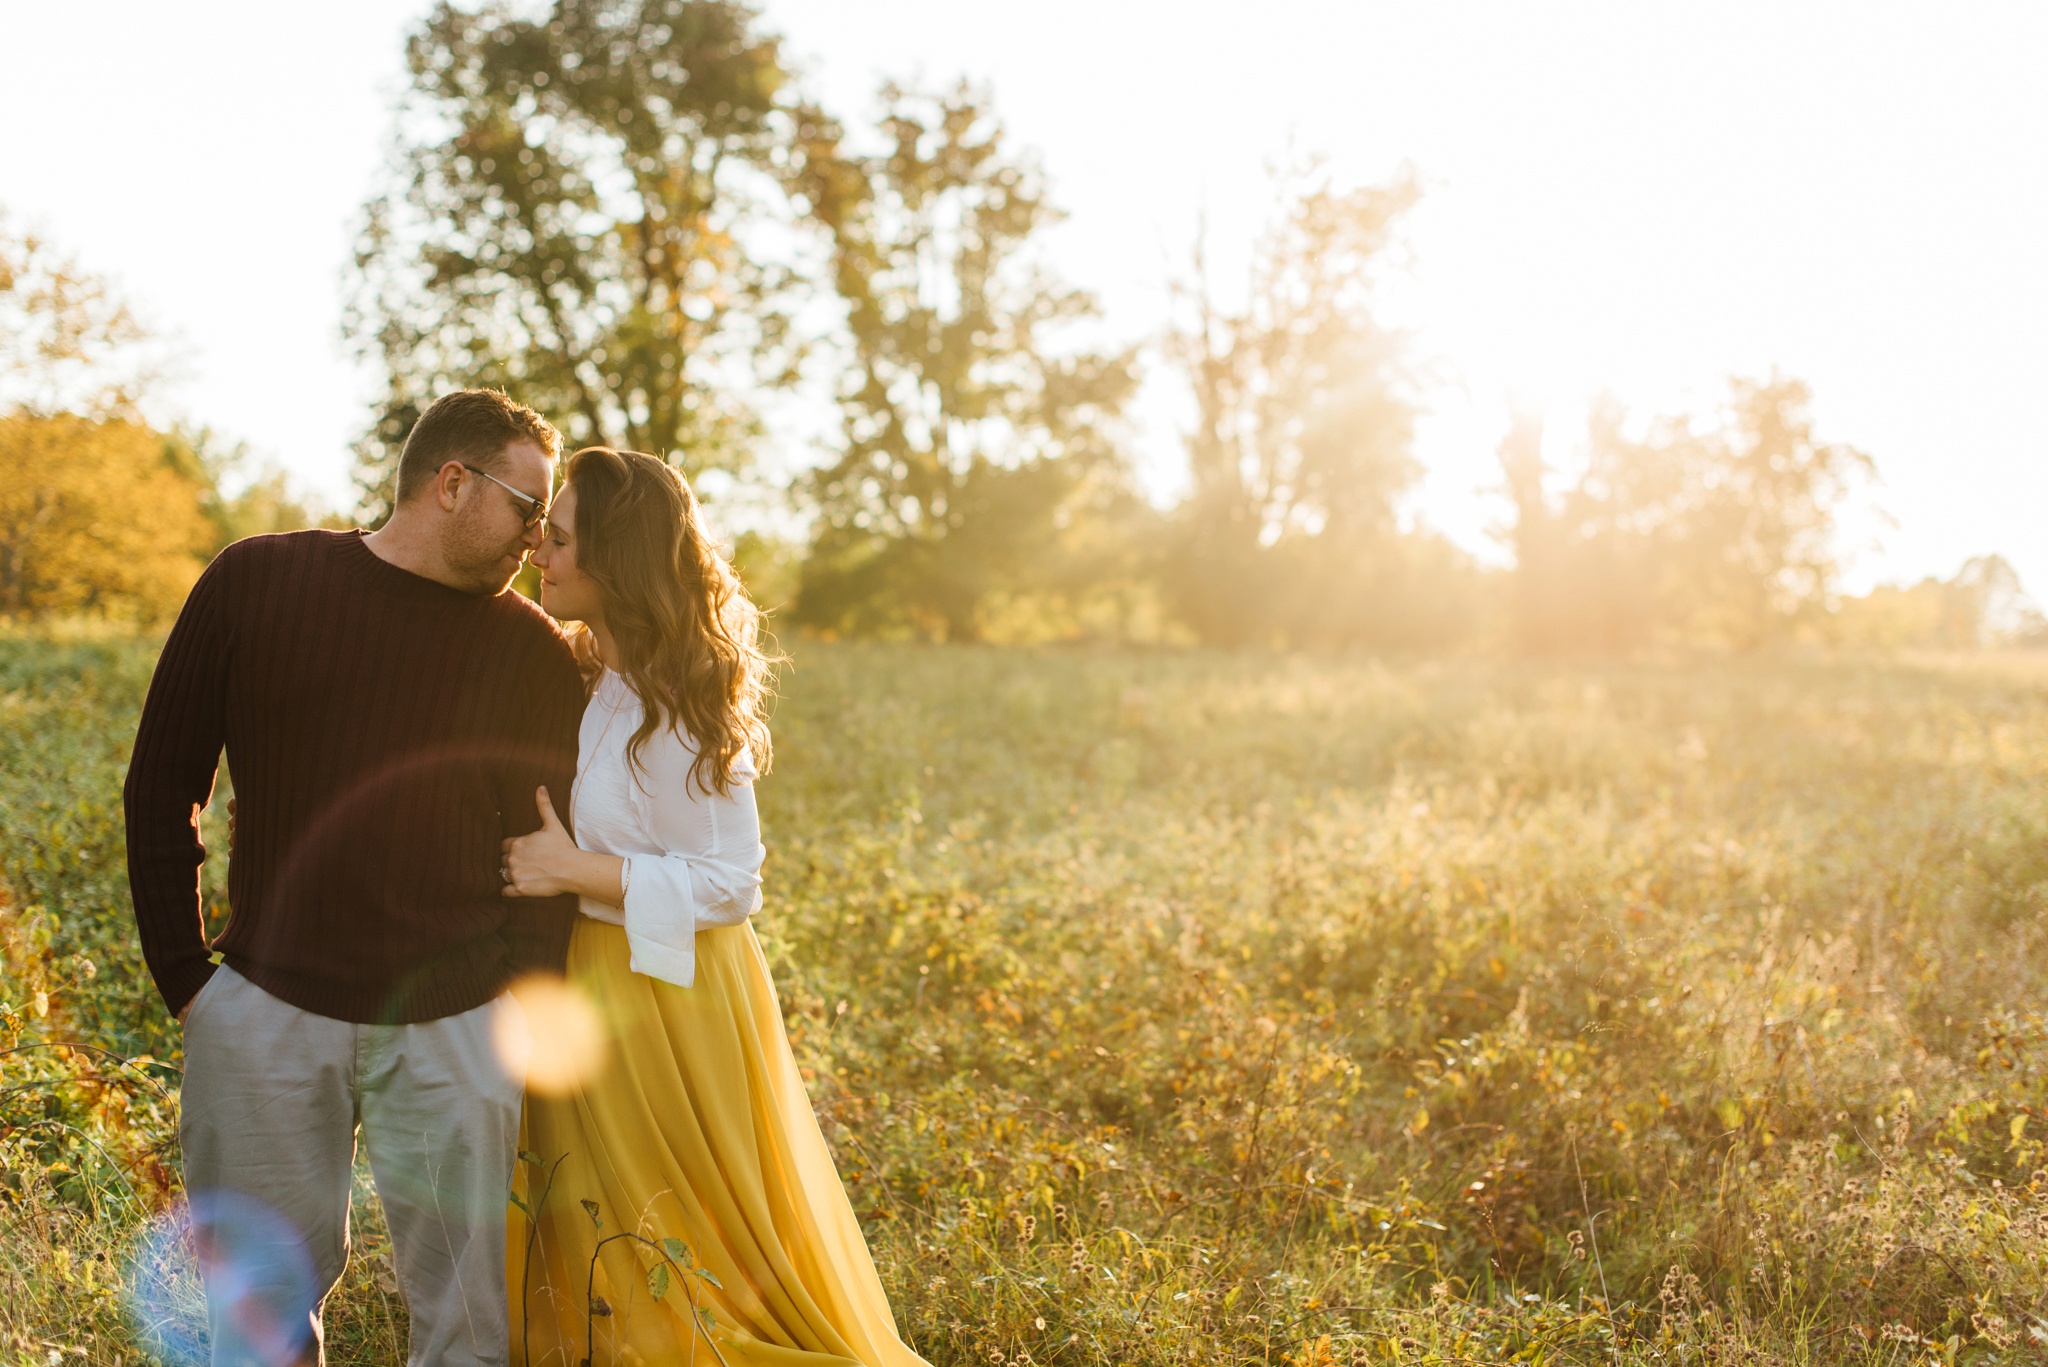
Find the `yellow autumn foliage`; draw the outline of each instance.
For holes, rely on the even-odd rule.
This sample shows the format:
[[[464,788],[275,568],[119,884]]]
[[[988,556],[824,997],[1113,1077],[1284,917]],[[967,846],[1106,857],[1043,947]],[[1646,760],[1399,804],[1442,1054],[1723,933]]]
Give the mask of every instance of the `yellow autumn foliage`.
[[[214,531],[201,510],[202,487],[165,459],[163,437],[142,424],[124,419],[96,419],[71,414],[39,415],[22,412],[0,417],[0,617],[27,617],[66,612],[92,612],[149,622],[174,614],[202,568]]]

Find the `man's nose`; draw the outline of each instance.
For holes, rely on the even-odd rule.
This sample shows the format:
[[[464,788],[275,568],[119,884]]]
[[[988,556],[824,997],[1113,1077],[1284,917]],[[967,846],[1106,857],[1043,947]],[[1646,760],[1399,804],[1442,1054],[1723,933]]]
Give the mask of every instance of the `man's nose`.
[[[545,519],[525,528],[522,538],[522,543],[530,553],[540,547],[544,537]]]

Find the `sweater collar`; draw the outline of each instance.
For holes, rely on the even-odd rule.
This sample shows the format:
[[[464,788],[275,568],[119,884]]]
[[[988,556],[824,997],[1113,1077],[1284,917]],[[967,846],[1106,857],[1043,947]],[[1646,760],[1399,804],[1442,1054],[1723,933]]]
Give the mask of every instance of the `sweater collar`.
[[[337,533],[343,558],[370,581],[388,592],[452,604],[478,604],[492,601],[498,596],[467,592],[405,569],[382,558],[366,544],[367,532],[361,528]]]

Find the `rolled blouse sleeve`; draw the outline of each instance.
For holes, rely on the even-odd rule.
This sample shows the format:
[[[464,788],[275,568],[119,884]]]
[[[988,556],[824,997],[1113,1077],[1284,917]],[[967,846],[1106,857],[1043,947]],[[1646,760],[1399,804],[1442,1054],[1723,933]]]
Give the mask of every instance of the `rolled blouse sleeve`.
[[[761,907],[761,870],[765,859],[753,786],[757,773],[748,752],[736,757],[728,793],[705,792],[690,776],[695,750],[672,730],[665,729],[648,738],[629,786],[638,826],[659,854],[632,853],[623,916],[633,971],[686,987],[694,982],[695,937],[699,930],[739,924]]]

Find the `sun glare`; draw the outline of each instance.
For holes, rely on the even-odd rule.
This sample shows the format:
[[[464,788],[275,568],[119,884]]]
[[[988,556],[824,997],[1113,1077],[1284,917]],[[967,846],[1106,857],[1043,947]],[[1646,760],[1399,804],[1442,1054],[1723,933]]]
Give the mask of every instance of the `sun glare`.
[[[524,1077],[529,1090],[546,1095],[562,1096],[597,1077],[608,1057],[608,1041],[598,1012],[583,993],[561,978],[537,974],[523,979],[511,987],[506,1008],[500,1012],[493,1032],[498,1058],[511,1074]]]

